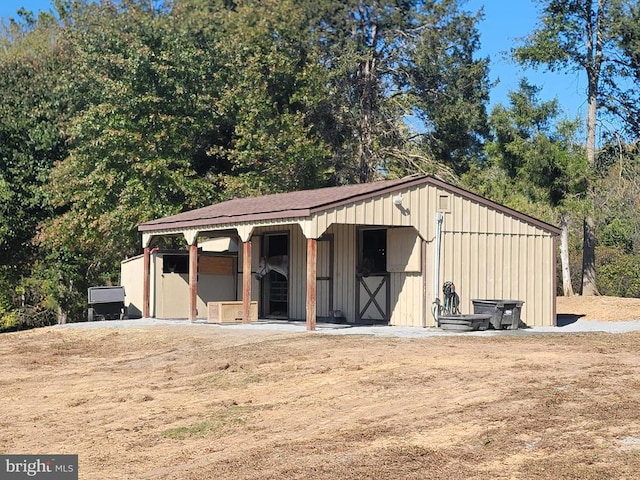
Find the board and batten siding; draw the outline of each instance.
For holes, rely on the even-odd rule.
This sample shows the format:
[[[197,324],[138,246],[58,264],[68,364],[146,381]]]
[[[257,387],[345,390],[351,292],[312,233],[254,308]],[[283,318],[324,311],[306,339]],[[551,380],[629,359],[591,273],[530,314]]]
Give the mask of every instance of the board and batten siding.
[[[334,309],[342,311],[348,322],[355,322],[356,316],[356,307],[355,303],[356,299],[356,247],[357,243],[356,238],[356,225],[352,224],[334,224],[326,232],[333,234],[334,242],[334,277],[333,281],[334,291]]]
[[[452,197],[450,212],[444,214],[441,257],[441,283],[447,280],[453,281],[460,297],[460,308],[463,313],[473,313],[472,299],[510,299],[524,301],[520,319],[530,326],[553,325],[555,294],[555,262],[554,239],[551,234],[522,220],[461,197]]]
[[[259,264],[260,248],[260,236],[256,236],[251,239],[251,301],[259,301],[259,281],[256,279],[254,274],[257,270]],[[236,300],[241,302],[243,291],[243,260],[244,258],[242,245],[238,248],[237,271]]]
[[[444,216],[441,251],[441,265],[438,289],[441,298],[441,285],[448,280],[454,281],[460,296],[462,313],[473,313],[472,299],[512,299],[524,301],[521,318],[529,325],[553,325],[555,320],[555,244],[553,235],[544,229],[472,199],[433,185],[420,185],[370,199],[325,210],[313,216],[314,228],[318,235],[325,231],[335,232],[335,306],[356,315],[355,296],[356,233],[358,225],[389,227],[413,226],[425,242],[422,273],[391,273],[391,325],[434,325],[431,310],[433,295],[435,219],[436,212],[442,211]],[[393,197],[402,195],[402,202],[400,206],[394,204]]]
[[[422,274],[416,273],[390,273],[391,289],[390,299],[391,303],[391,316],[389,324],[399,326],[423,326],[423,279]]]

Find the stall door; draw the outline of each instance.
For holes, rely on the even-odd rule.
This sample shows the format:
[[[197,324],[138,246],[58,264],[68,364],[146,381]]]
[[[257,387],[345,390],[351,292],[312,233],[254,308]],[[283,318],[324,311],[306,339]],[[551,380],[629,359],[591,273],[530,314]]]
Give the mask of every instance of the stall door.
[[[356,279],[357,323],[389,324],[390,319],[389,303],[390,293],[390,277],[386,267],[387,243],[387,229],[359,229],[358,234],[358,259]]]
[[[259,271],[262,275],[260,281],[260,285],[262,309],[262,316],[269,318],[288,319],[289,268],[288,264],[289,254],[289,233],[264,234],[262,244],[263,250],[261,254]]]

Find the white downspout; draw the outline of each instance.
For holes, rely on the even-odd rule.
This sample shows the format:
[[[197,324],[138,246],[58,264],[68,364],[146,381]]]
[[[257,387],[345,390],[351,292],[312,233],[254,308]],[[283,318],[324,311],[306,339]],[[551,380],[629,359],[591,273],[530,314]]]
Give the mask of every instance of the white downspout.
[[[441,251],[441,235],[444,216],[442,212],[436,212],[436,226],[434,248],[434,265],[433,296],[434,300],[432,306],[432,312],[436,325],[439,326],[439,309],[440,305],[439,292],[440,265]]]

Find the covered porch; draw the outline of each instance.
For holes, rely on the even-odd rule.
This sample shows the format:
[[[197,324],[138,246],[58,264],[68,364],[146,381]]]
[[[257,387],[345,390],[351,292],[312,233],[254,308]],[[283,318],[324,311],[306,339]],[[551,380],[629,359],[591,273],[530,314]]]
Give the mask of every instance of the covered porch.
[[[418,293],[424,291],[426,276],[422,275],[426,238],[411,223],[410,197],[417,206],[419,192],[414,186],[424,183],[424,179],[407,178],[397,180],[233,200],[201,209],[145,223],[139,226],[143,247],[143,317],[152,317],[150,265],[154,239],[164,236],[176,236],[184,239],[188,253],[188,288],[189,306],[187,318],[192,321],[203,317],[202,303],[199,299],[198,255],[212,243],[224,239],[237,244],[237,296],[228,300],[242,301],[242,323],[250,322],[251,302],[258,302],[261,318],[304,320],[309,330],[314,330],[318,319],[352,323],[389,324],[408,281]],[[424,324],[425,298],[405,314],[414,317],[410,324]]]

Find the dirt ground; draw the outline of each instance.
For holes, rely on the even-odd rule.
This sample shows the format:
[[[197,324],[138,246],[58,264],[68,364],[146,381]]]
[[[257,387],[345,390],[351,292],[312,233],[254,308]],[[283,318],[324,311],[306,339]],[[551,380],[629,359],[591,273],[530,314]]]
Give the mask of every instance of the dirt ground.
[[[582,297],[577,295],[570,297],[557,297],[557,312],[560,314],[572,315],[587,320],[616,321],[621,321],[636,320],[640,319],[640,298],[624,298],[603,296],[595,297]]]
[[[456,336],[414,339],[353,335],[346,336],[223,328],[212,325],[169,325],[120,329],[48,328],[0,335],[0,453],[78,453],[80,479],[502,479],[636,479],[640,470],[640,332],[621,334],[568,334]],[[559,312],[601,319],[612,310],[611,299],[559,301]],[[625,309],[640,309],[621,300],[616,319],[626,319]]]

